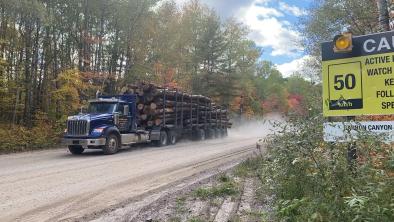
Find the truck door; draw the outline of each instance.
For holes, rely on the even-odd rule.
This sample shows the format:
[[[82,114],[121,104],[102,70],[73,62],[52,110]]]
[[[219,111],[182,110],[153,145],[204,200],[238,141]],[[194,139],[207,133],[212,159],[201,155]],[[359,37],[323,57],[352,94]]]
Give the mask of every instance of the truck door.
[[[130,115],[129,106],[128,104],[120,103],[119,103],[116,111],[119,115],[119,122],[118,126],[117,126],[120,132],[127,132],[129,131],[130,123]],[[127,113],[124,112],[126,111]]]

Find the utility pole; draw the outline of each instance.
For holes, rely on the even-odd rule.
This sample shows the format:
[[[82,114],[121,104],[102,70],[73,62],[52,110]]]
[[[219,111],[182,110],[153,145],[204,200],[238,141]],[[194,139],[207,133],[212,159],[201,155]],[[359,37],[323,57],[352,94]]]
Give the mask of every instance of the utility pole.
[[[379,23],[381,31],[389,31],[390,29],[389,22],[389,18],[388,5],[387,0],[377,0],[377,4],[379,15]]]

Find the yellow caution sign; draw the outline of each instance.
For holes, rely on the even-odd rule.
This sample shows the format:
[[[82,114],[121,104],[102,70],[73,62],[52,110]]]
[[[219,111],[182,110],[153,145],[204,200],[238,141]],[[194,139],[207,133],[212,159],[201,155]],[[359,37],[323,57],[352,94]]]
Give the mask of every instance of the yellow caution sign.
[[[353,37],[353,47],[351,52],[343,53],[334,53],[335,43],[333,42],[322,43],[322,54],[323,96],[323,112],[324,116],[345,116],[368,115],[381,115],[394,114],[394,32],[386,32],[377,34],[357,37]]]

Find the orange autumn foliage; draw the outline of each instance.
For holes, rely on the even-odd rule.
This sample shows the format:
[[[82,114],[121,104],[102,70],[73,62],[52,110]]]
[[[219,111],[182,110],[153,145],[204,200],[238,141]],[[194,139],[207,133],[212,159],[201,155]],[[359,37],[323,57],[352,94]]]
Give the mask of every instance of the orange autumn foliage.
[[[368,116],[361,116],[356,118],[356,120],[361,121],[394,121],[394,114],[392,115],[384,115]]]

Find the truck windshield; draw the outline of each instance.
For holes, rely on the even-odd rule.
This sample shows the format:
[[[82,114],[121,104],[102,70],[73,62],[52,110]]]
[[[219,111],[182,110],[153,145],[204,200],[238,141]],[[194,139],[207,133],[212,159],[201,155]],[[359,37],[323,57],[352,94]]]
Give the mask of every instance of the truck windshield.
[[[95,103],[90,103],[88,109],[88,113],[113,113],[115,110],[117,103],[107,103],[109,102],[104,103],[94,102]]]

